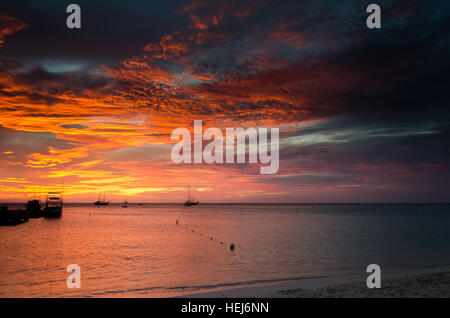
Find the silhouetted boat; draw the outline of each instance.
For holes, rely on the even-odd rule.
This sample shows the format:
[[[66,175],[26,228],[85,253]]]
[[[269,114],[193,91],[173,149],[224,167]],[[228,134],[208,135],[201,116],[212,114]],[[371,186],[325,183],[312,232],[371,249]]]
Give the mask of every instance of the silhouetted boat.
[[[108,205],[109,203],[109,201],[97,201],[93,203],[96,205]]]
[[[60,192],[49,192],[47,196],[46,202],[44,210],[44,217],[50,217],[54,218],[54,217],[58,218],[62,216],[63,202],[62,197]]]
[[[38,218],[43,216],[43,212],[41,208],[41,205],[40,200],[36,199],[31,199],[29,200],[28,200],[26,209],[29,218]]]
[[[120,207],[124,208],[128,208],[128,202],[126,199],[122,204],[122,206]]]
[[[185,201],[184,206],[190,206],[197,205],[200,203],[197,201],[195,201],[195,199],[193,195],[191,196],[190,192],[190,188],[188,185],[188,199],[189,200]]]
[[[109,201],[106,201],[105,198],[105,194],[103,194],[103,198],[102,200],[101,195],[99,192],[99,197],[98,201],[94,202],[95,205],[108,205],[109,203]]]

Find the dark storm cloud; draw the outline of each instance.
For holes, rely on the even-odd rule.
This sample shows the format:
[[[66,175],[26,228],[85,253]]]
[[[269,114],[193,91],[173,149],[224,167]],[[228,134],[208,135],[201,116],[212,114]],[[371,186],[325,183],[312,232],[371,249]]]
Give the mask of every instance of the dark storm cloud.
[[[173,32],[187,19],[178,13],[179,1],[152,1],[140,0],[129,2],[116,0],[98,1],[80,0],[76,2],[82,9],[82,28],[78,30],[69,30],[66,26],[66,7],[74,1],[64,1],[43,0],[38,2],[30,0],[22,0],[20,1],[5,1],[0,6],[0,12],[6,12],[15,17],[19,17],[30,26],[8,41],[1,53],[11,56],[25,58],[63,58],[67,60],[81,60],[88,63],[116,62],[138,53],[143,45],[153,41],[157,42],[162,34]]]
[[[30,71],[17,73],[15,77],[18,82],[37,87],[45,87],[77,90],[92,89],[100,89],[109,83],[110,83],[110,79],[105,75],[101,75],[86,69],[74,72],[56,73],[49,72],[43,68],[38,66],[31,69]]]
[[[221,107],[197,106],[200,114],[207,115],[223,112],[234,112],[237,120],[261,120],[269,113],[266,108],[277,107],[284,111],[284,118],[292,121],[343,115],[361,115],[414,120],[426,117],[446,124],[446,89],[449,85],[450,63],[446,58],[450,52],[449,4],[441,1],[380,1],[383,11],[383,29],[370,31],[365,25],[367,3],[359,1],[345,1],[338,4],[331,1],[283,1],[255,3],[242,1],[232,6],[226,2],[157,2],[139,1],[129,5],[119,1],[95,2],[80,1],[84,27],[80,30],[69,30],[64,27],[66,1],[57,2],[43,1],[38,4],[30,1],[19,1],[6,3],[0,8],[30,25],[9,39],[2,51],[6,56],[25,57],[29,60],[58,57],[64,61],[76,56],[86,60],[92,59],[106,63],[112,59],[120,60],[139,53],[144,44],[165,42],[160,38],[172,34],[169,42],[164,44],[163,56],[145,61],[175,76],[189,69],[194,75],[212,77],[213,81],[186,79],[182,85],[193,86],[192,90],[171,91],[156,83],[143,83],[140,78],[110,79],[107,75],[91,73],[87,67],[71,72],[57,73],[46,68],[46,62],[37,61],[38,66],[16,73],[17,81],[37,88],[30,95],[30,99],[51,105],[59,102],[57,94],[69,92],[82,96],[85,89],[102,90],[107,94],[119,89],[123,97],[135,101],[151,97],[147,103],[155,109],[161,108],[166,100],[195,99],[197,94],[210,94],[214,102],[220,103],[220,99],[234,99],[233,106],[222,103]],[[251,98],[263,94],[258,100]]]
[[[111,79],[105,74],[97,71],[91,68],[85,68],[78,71],[70,72],[56,73],[50,72],[40,66],[31,63],[14,61],[8,58],[0,58],[0,75],[7,79],[9,86],[4,84],[0,84],[0,96],[7,98],[22,98],[34,104],[40,104],[53,105],[65,101],[59,97],[63,94],[73,94],[82,97],[86,90],[95,90],[100,91],[105,87],[111,84]],[[30,109],[17,104],[11,111],[24,110]],[[12,91],[13,86],[17,88]]]
[[[434,200],[444,194],[443,186],[447,184],[450,177],[450,130],[445,126],[429,122],[399,121],[390,120],[383,122],[370,117],[352,117],[348,116],[308,126],[284,139],[280,152],[280,159],[281,175],[275,177],[280,184],[295,186],[299,184],[304,184],[320,186],[351,186],[357,187],[378,186],[382,188],[403,189],[407,192],[414,189]],[[415,200],[410,191],[405,198]]]

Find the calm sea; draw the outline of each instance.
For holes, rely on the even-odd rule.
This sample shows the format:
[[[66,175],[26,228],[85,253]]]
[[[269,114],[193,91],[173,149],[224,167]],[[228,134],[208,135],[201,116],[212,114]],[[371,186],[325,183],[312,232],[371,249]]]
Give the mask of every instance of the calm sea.
[[[283,204],[263,205],[251,204],[239,205],[203,204],[193,207],[171,204],[146,204],[139,206],[131,203],[128,209],[116,205],[104,206],[65,204],[62,219],[32,219],[27,223],[16,226],[0,226],[0,297],[76,297],[80,296],[103,297],[150,297],[173,296],[226,288],[309,277],[335,275],[364,271],[368,264],[377,263],[384,270],[416,269],[450,265],[450,205],[383,205]],[[70,264],[78,264],[81,268],[81,289],[67,289],[65,268]],[[230,243],[235,243],[235,251],[230,250]]]

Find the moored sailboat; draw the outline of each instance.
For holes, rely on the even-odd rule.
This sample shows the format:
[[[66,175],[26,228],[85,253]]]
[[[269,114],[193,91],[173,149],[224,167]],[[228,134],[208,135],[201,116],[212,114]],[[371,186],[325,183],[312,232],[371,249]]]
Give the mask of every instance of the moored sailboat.
[[[193,193],[192,196],[190,192],[190,188],[188,185],[188,198],[186,202],[185,200],[184,206],[189,206],[198,205],[199,203],[197,200],[196,202]]]
[[[97,201],[93,203],[96,205],[108,205],[109,203],[109,201],[106,201],[105,198],[105,193],[103,193],[103,198],[101,197],[101,193],[99,193],[99,197]]]

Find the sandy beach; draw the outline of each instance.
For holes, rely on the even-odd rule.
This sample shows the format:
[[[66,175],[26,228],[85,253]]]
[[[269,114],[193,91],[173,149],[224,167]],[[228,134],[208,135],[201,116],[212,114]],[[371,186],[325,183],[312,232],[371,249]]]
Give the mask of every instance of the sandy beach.
[[[450,272],[444,272],[442,273],[426,274],[398,279],[389,280],[384,283],[380,289],[368,289],[364,283],[351,283],[332,286],[313,290],[301,289],[303,288],[284,290],[278,291],[273,297],[320,298],[446,298],[450,297]]]
[[[211,292],[188,295],[181,297],[195,298],[199,297],[216,298],[331,298],[446,298],[450,297],[450,268],[444,267],[437,268],[405,271],[386,274],[380,289],[370,289],[366,287],[365,279],[365,275],[348,275],[308,278],[264,285],[244,287]]]

